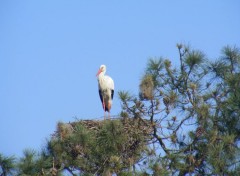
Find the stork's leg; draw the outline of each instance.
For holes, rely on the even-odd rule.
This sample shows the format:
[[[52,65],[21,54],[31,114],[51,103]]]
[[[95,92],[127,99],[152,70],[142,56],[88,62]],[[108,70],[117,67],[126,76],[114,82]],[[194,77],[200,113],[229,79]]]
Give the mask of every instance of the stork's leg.
[[[105,108],[106,110],[105,105],[105,104],[103,100],[103,104],[104,114],[104,121],[105,119],[106,113]]]

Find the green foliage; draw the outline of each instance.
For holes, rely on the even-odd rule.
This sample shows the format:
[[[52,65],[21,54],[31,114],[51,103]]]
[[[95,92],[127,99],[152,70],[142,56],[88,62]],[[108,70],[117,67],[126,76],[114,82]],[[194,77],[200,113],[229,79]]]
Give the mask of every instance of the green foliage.
[[[25,149],[23,153],[23,157],[21,157],[18,163],[18,171],[19,175],[31,176],[36,175],[44,175],[51,167],[51,161],[49,157],[43,152],[42,154],[39,154],[33,150],[29,149]]]
[[[187,54],[185,58],[184,62],[187,66],[188,68],[189,66],[189,71],[192,70],[198,66],[201,66],[202,62],[203,63],[205,55],[200,51],[196,51],[194,50],[188,53]]]
[[[123,140],[124,141],[127,141],[127,137],[126,135],[122,135],[124,134],[123,125],[118,121],[106,121],[103,126],[98,135],[97,140],[98,145],[101,146],[99,153],[110,155],[116,154],[120,155],[118,153],[121,149]]]
[[[15,157],[11,156],[11,157],[2,156],[4,155],[0,154],[0,175],[3,176],[7,176],[8,174],[12,174],[15,168]]]

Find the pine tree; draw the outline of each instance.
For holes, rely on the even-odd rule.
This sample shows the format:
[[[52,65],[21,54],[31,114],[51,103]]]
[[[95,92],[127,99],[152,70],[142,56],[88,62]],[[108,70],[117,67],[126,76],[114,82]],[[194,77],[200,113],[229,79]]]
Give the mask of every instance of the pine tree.
[[[209,174],[224,175],[228,174],[239,175],[239,144],[240,116],[240,92],[240,53],[238,48],[228,46],[223,48],[221,57],[216,62],[210,62],[202,51],[191,49],[182,44],[177,44],[177,48],[179,53],[179,66],[173,66],[170,60],[161,58],[157,59],[149,59],[147,67],[139,86],[139,97],[134,97],[123,91],[119,93],[120,98],[122,102],[123,114],[127,114],[131,118],[137,118],[151,120],[153,132],[153,149],[155,153],[148,156],[151,162],[147,163],[153,174],[158,175],[172,174],[184,175],[193,173],[203,175]],[[156,150],[156,146],[161,147]]]
[[[17,164],[18,172],[19,175],[30,176],[31,176],[50,175],[51,163],[51,159],[50,155],[49,155],[43,151],[40,153],[38,153],[34,150],[30,149],[26,149],[23,153],[23,157],[21,157]]]
[[[15,169],[15,157],[11,156],[12,157],[7,157],[2,154],[0,154],[0,176],[5,176],[9,175],[13,173]]]

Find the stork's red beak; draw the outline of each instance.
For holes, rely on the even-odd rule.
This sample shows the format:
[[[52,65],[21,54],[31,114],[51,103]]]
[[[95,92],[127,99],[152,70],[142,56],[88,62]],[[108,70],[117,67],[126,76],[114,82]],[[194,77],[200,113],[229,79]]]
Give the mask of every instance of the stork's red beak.
[[[102,71],[103,70],[99,69],[96,75],[97,76],[102,72]]]

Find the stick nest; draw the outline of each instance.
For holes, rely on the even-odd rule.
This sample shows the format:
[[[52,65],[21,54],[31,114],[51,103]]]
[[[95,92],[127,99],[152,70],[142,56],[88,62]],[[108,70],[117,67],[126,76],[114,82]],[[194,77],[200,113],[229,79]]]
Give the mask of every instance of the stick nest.
[[[72,134],[76,131],[76,127],[80,125],[80,126],[84,126],[87,129],[96,133],[102,128],[102,126],[108,122],[110,121],[108,120],[80,120],[76,122],[73,122],[65,123],[59,122],[57,125],[57,130],[54,134],[53,137],[56,137],[63,140],[70,136]],[[142,119],[136,118],[138,119],[132,118],[113,118],[115,119],[111,119],[111,121],[119,121],[124,126],[124,130],[126,134],[136,134],[134,133],[144,134],[144,136],[149,136],[147,135],[151,134],[152,130],[150,121]]]
[[[68,166],[71,167],[77,167],[84,172],[89,173],[103,173],[105,168],[107,168],[116,173],[122,169],[127,168],[137,162],[141,157],[141,156],[146,149],[147,143],[151,140],[152,128],[150,121],[137,118],[117,118],[109,120],[80,120],[75,122],[67,123],[58,122],[57,129],[52,138],[50,147],[55,155],[56,163],[60,163],[64,162],[64,167]]]

